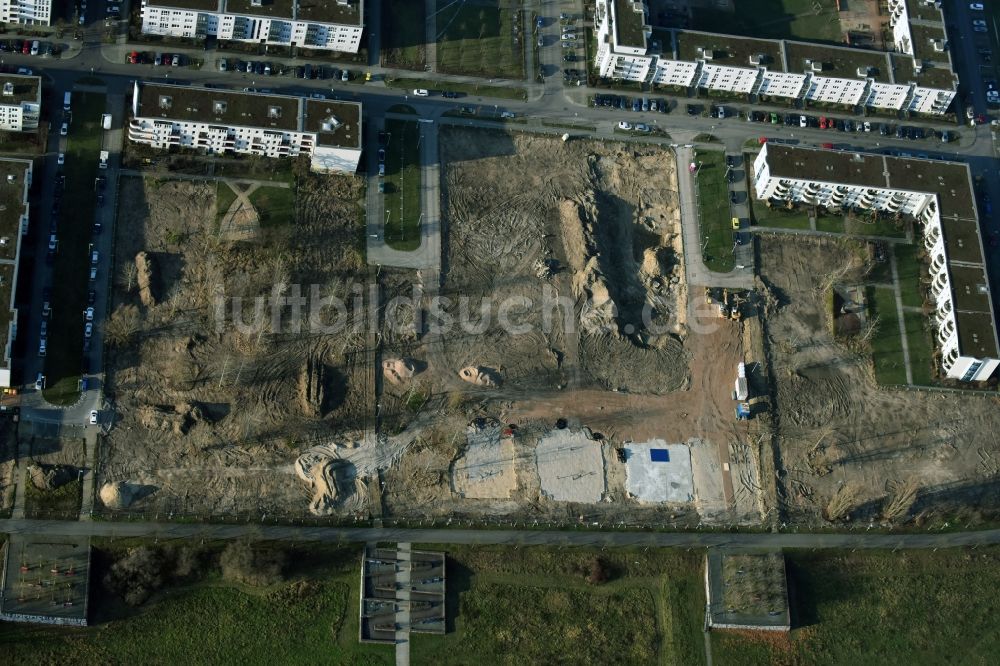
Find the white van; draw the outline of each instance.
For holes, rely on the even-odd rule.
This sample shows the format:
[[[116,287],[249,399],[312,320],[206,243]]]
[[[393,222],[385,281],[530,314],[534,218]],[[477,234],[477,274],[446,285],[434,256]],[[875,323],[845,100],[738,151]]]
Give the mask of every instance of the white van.
[[[64,99],[63,110],[68,112],[71,108],[71,92],[64,92]]]

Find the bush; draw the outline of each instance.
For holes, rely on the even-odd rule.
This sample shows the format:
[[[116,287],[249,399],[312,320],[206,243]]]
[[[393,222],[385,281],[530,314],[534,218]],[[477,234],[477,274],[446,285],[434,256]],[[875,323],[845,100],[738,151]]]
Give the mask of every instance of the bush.
[[[172,564],[161,549],[145,547],[137,547],[130,550],[112,565],[104,580],[105,586],[124,600],[128,605],[137,606],[146,601],[152,593],[161,588],[165,581],[166,573]]]
[[[256,586],[263,586],[282,581],[282,573],[285,563],[285,552],[272,548],[260,547],[245,541],[238,541],[229,544],[223,551],[220,557],[220,563],[222,574],[225,579]]]

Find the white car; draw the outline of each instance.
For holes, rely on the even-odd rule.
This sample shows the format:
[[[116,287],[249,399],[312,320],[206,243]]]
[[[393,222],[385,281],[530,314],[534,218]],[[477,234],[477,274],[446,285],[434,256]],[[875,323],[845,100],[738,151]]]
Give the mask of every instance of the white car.
[[[622,130],[632,130],[633,128],[632,124],[626,121],[620,121],[618,124],[618,128]]]
[[[85,324],[84,332],[85,338],[91,338],[93,334],[93,323],[89,322]]]
[[[84,312],[86,321],[89,322],[93,321],[95,313],[94,307],[88,307]]]
[[[325,95],[321,93],[312,93],[310,98],[316,99],[323,100],[327,99]]]
[[[35,384],[35,390],[43,390],[45,387],[45,375],[41,373],[37,373]]]
[[[60,130],[60,136],[67,136],[68,134],[68,123],[64,121],[61,125]]]
[[[865,132],[870,132],[872,131],[872,127],[871,122],[867,121],[865,121],[863,126]]]
[[[977,26],[986,27],[987,25],[985,21],[981,19],[977,19],[972,21],[973,26]]]
[[[65,157],[64,153],[59,153],[57,157],[57,165],[64,165],[65,161]]]
[[[32,44],[30,48],[30,55],[35,56],[39,54],[40,46],[39,41],[35,40]]]
[[[576,39],[576,35],[573,33],[563,33],[561,37],[562,41],[572,41]]]
[[[971,3],[969,6],[970,9],[976,11],[983,11],[984,9],[984,5],[980,3]]]
[[[808,120],[806,116],[804,115],[800,115],[799,124],[800,124],[800,128],[804,128],[808,127]]]
[[[98,425],[98,410],[91,410],[89,416],[89,423],[92,425]]]
[[[429,96],[429,91],[426,89],[414,89],[413,91],[413,95],[421,97],[425,97]]]

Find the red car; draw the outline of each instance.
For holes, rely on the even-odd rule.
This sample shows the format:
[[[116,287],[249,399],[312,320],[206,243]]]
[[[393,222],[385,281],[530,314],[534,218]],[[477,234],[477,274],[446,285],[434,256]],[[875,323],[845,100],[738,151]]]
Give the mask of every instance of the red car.
[[[827,122],[828,122],[826,118],[821,116],[819,120],[819,128],[822,129],[826,129],[827,127]]]
[[[132,51],[127,57],[127,62],[130,64],[136,64],[138,61],[138,54],[136,51]]]
[[[30,54],[31,45],[30,41],[26,40],[23,45],[22,50],[22,54],[26,55]]]

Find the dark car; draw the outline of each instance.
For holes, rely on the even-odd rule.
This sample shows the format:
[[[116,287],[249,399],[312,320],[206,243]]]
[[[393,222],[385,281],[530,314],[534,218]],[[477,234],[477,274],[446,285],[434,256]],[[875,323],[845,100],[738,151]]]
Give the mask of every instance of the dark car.
[[[792,126],[798,124],[798,119],[796,115],[792,114],[786,114],[784,118],[784,124],[787,126]]]
[[[617,109],[621,109],[625,108],[626,104],[626,98],[620,97],[615,97],[613,107]]]
[[[55,255],[55,251],[50,249],[47,252],[45,260],[46,264],[50,266],[54,263]]]
[[[740,203],[739,202],[739,194],[736,192],[731,192],[730,197],[731,203],[736,204]]]
[[[88,293],[87,304],[90,306],[94,306],[96,299],[96,291],[90,290]]]
[[[696,105],[692,104],[688,104],[686,108],[688,115],[693,116],[699,115],[700,109]]]
[[[387,134],[385,131],[379,131],[378,134],[378,142],[380,146],[384,146],[386,144]]]
[[[452,99],[460,97],[458,93],[453,91],[444,91],[442,94],[443,97]]]
[[[632,111],[637,112],[641,111],[642,105],[641,99],[637,98],[633,100],[632,99],[632,103],[631,107]]]
[[[923,128],[915,127],[912,134],[911,138],[919,140],[925,138],[925,132]]]
[[[93,235],[100,235],[103,229],[102,224],[98,222],[99,223],[94,223],[92,230]]]
[[[896,127],[895,136],[898,139],[902,139],[906,137],[906,128],[903,126]]]
[[[879,131],[882,136],[888,136],[891,130],[889,124],[879,124]]]
[[[853,121],[848,119],[844,121],[845,131],[851,132],[855,131],[855,125]]]

